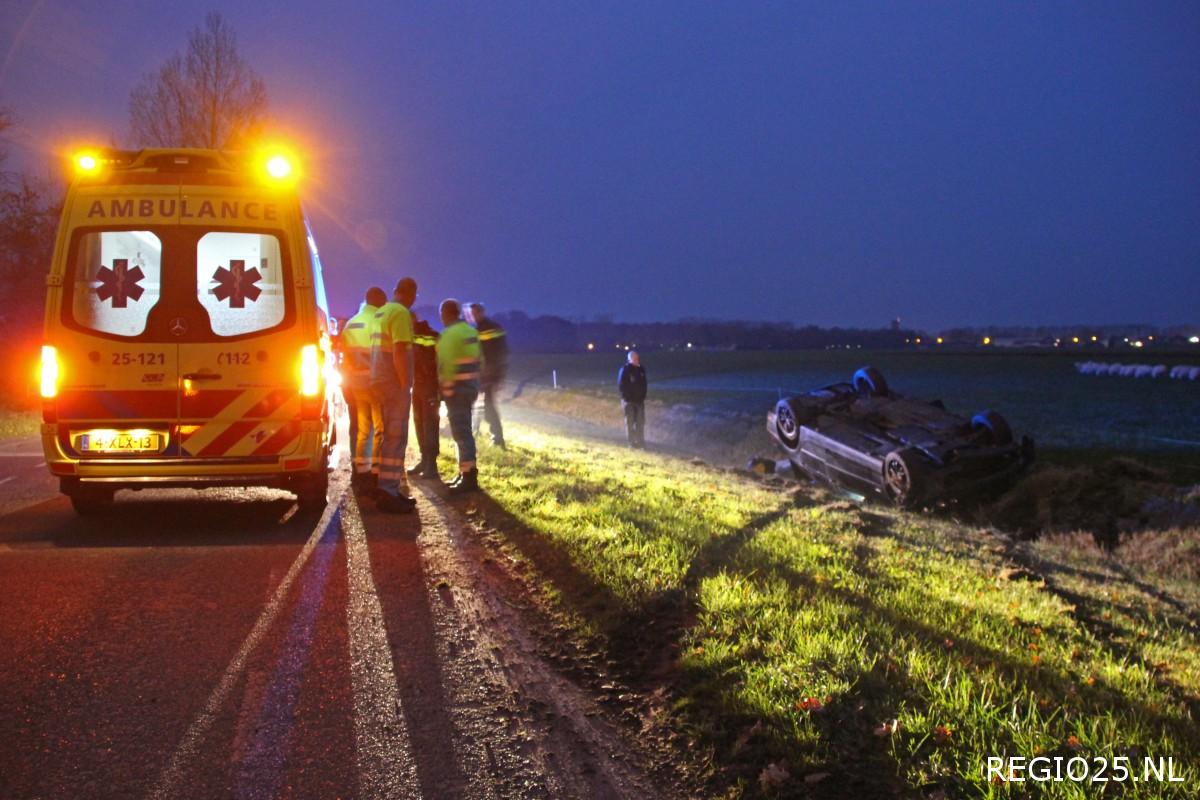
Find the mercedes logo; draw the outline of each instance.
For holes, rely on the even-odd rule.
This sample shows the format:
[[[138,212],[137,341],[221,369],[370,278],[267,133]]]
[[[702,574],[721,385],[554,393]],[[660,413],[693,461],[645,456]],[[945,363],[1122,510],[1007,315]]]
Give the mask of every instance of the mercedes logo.
[[[173,335],[177,337],[181,336],[187,332],[187,324],[184,318],[180,317],[176,317],[171,321],[169,330]]]

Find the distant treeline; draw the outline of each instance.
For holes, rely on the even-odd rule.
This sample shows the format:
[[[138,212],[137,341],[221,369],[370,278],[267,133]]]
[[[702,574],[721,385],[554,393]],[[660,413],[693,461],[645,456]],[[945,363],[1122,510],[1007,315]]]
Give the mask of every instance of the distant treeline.
[[[653,323],[625,323],[609,321],[575,321],[551,315],[532,316],[520,311],[507,311],[491,315],[507,330],[509,346],[515,351],[544,353],[623,350],[626,346],[650,350],[675,349],[771,350],[847,348],[886,348],[903,347],[920,333],[895,327],[876,329],[801,327],[779,322],[720,321],[695,319]],[[423,318],[436,319],[433,307],[418,307],[415,311]]]
[[[960,348],[1001,347],[1046,348],[1097,347],[1127,350],[1132,342],[1143,340],[1148,347],[1196,347],[1189,339],[1195,332],[1188,326],[1165,328],[1142,324],[1018,327],[953,328],[935,332],[900,327],[897,322],[878,329],[802,326],[787,322],[705,320],[693,318],[669,322],[643,323],[621,323],[610,319],[574,320],[551,315],[532,316],[520,311],[506,311],[491,315],[508,331],[509,346],[516,352],[555,353],[623,350],[627,347],[651,350],[675,349],[716,350],[790,350],[821,349]],[[415,310],[419,317],[437,321],[437,312],[433,306],[418,306]]]

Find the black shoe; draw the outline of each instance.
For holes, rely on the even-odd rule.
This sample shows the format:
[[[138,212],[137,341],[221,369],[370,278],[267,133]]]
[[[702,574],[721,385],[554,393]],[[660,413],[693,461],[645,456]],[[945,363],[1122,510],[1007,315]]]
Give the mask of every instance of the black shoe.
[[[416,502],[412,497],[392,495],[385,492],[381,492],[377,500],[377,508],[381,511],[389,513],[411,513],[415,508]]]
[[[460,474],[458,481],[450,487],[450,494],[455,495],[464,494],[477,491],[479,490],[478,481],[478,469],[472,469],[471,471]]]
[[[493,445],[503,450],[507,451],[507,446],[505,440],[501,437],[493,437]]]
[[[441,482],[441,478],[435,463],[431,461],[429,465],[425,469],[421,475],[424,479],[437,482]]]
[[[423,461],[410,468],[406,471],[409,476],[416,477],[422,476],[425,468],[426,467]]]

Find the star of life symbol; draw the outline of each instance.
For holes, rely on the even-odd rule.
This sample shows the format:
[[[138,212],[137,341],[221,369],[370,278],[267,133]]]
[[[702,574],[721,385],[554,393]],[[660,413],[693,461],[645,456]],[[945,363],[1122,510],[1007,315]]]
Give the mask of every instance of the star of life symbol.
[[[258,298],[262,291],[256,284],[263,278],[257,267],[246,271],[245,260],[230,260],[230,268],[218,267],[212,279],[217,285],[212,291],[218,301],[228,299],[231,308],[244,308],[246,299],[253,302]]]
[[[138,301],[145,291],[139,284],[145,277],[141,267],[136,265],[129,270],[128,259],[114,259],[112,268],[103,265],[96,274],[100,285],[95,288],[100,301],[111,299],[113,308],[126,308],[128,300]]]

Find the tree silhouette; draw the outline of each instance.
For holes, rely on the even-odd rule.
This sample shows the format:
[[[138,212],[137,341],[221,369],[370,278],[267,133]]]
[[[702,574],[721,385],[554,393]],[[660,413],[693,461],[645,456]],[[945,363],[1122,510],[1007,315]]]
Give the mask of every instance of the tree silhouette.
[[[186,53],[172,55],[157,72],[146,75],[130,96],[130,118],[132,138],[136,146],[224,148],[237,145],[257,132],[265,120],[267,95],[263,81],[238,52],[236,34],[219,13],[213,12],[206,16],[203,28],[196,28],[190,33]]]

